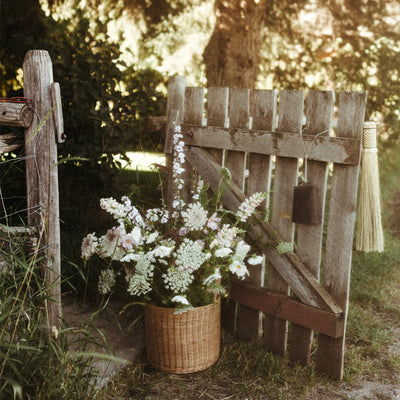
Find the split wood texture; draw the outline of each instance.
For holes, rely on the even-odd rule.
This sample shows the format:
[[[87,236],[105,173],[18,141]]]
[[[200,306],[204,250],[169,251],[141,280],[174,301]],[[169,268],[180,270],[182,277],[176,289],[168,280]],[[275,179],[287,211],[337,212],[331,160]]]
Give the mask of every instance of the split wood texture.
[[[223,196],[224,207],[235,210],[246,196],[258,191],[273,192],[264,205],[271,210],[269,220],[249,227],[248,237],[259,245],[266,258],[265,266],[251,267],[250,275],[245,282],[233,281],[230,297],[235,305],[229,311],[233,331],[241,338],[261,340],[270,351],[281,354],[289,353],[289,359],[307,364],[311,361],[311,348],[313,341],[313,331],[319,332],[315,363],[317,370],[340,380],[343,376],[345,332],[348,306],[350,274],[361,144],[366,100],[366,92],[341,92],[338,97],[338,116],[336,130],[331,126],[335,95],[333,91],[310,91],[307,96],[301,91],[256,90],[251,102],[249,89],[208,88],[206,108],[204,88],[186,88],[184,77],[172,77],[169,83],[167,131],[165,152],[169,158],[172,153],[173,124],[181,124],[187,149],[186,158],[214,191],[219,186],[221,165],[227,167],[232,175],[232,182]],[[304,157],[304,147],[308,155],[308,180],[316,187],[323,216],[321,224],[293,224],[291,220],[294,185],[298,184],[301,161]],[[296,252],[278,253],[275,246],[282,241],[293,242]],[[330,199],[328,208],[326,202],[328,189]],[[326,244],[323,240],[324,229],[327,233]],[[324,268],[323,280],[320,273],[322,264]],[[203,124],[203,114],[208,122]],[[307,122],[303,126],[304,114]],[[303,132],[304,146],[301,137]]]
[[[48,319],[50,326],[59,324],[61,313],[61,275],[60,242],[59,199],[57,158],[56,125],[53,112],[54,108],[51,95],[51,90],[53,82],[53,71],[51,59],[47,51],[33,50],[27,52],[23,65],[24,81],[24,96],[31,98],[37,115],[32,124],[25,132],[25,149],[26,155],[35,155],[35,157],[26,160],[27,198],[27,210],[33,209],[40,204],[41,212],[28,214],[28,224],[38,227],[39,234],[42,238],[47,249],[46,265],[45,265],[47,285],[49,289],[49,295],[50,299],[47,304],[48,314]]]
[[[58,326],[61,316],[61,276],[60,243],[59,202],[57,158],[56,132],[63,130],[59,91],[59,87],[54,86],[52,64],[48,51],[36,50],[27,51],[23,66],[24,80],[24,96],[30,99],[29,104],[4,101],[0,102],[0,125],[25,127],[25,139],[14,133],[0,135],[0,153],[11,152],[25,143],[28,223],[28,229],[21,227],[6,227],[6,233],[10,238],[27,234],[26,244],[31,250],[33,246],[39,247],[46,252],[44,259],[43,272],[48,290],[49,299],[47,303],[48,321],[50,326]],[[58,102],[54,106],[52,99],[52,89]]]

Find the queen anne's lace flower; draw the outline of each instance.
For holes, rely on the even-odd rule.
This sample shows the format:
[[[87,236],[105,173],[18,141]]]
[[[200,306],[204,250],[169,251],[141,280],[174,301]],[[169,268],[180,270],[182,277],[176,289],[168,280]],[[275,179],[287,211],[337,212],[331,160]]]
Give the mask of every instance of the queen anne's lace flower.
[[[182,293],[186,292],[188,290],[189,286],[193,280],[193,276],[190,272],[180,268],[174,267],[170,267],[167,272],[167,273],[162,276],[164,281],[165,287],[170,290],[175,294]]]
[[[146,276],[139,274],[135,274],[130,277],[128,288],[128,291],[131,295],[136,296],[144,295],[148,293],[152,290],[150,283],[147,279]]]
[[[83,239],[81,249],[81,257],[84,259],[88,259],[94,254],[95,254],[98,243],[97,240],[98,240],[94,233],[90,233],[92,234],[89,234]]]
[[[140,256],[138,259],[135,267],[136,273],[150,278],[153,276],[154,272],[154,267],[153,263],[155,260],[152,253],[150,252]]]
[[[110,292],[112,288],[115,284],[115,275],[114,270],[107,268],[109,269],[102,270],[100,273],[98,284],[98,289],[100,293],[100,294],[105,295]]]
[[[198,243],[186,238],[182,243],[176,253],[176,264],[184,269],[188,271],[194,271],[201,267],[201,266],[206,260],[210,258],[211,254],[208,252],[203,252],[203,248]]]
[[[185,226],[191,231],[196,231],[200,230],[204,228],[208,220],[207,211],[202,207],[200,203],[191,203],[186,210],[182,212],[182,218],[183,216]]]

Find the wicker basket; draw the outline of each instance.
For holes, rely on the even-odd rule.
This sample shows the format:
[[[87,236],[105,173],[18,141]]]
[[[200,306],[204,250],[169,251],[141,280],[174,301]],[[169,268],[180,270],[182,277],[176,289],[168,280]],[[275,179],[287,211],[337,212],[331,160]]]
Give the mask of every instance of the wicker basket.
[[[190,373],[206,369],[216,362],[219,356],[220,346],[220,302],[201,307],[179,314],[174,314],[174,308],[164,308],[146,304],[145,309],[145,335],[147,359],[150,365],[161,370],[174,373]]]

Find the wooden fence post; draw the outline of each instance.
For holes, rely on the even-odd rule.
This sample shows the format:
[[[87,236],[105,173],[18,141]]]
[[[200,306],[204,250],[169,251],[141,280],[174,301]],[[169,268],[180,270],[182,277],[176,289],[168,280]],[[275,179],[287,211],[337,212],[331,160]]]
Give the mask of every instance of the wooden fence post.
[[[175,190],[172,184],[172,177],[173,139],[173,133],[174,125],[180,125],[183,120],[186,82],[186,78],[181,76],[173,76],[169,78],[168,85],[167,113],[166,132],[164,151],[166,156],[166,160],[165,193],[165,201],[168,209],[171,209],[172,202]]]
[[[32,99],[32,104],[35,111],[35,116],[32,125],[25,131],[25,150],[27,158],[26,162],[27,192],[28,224],[37,226],[39,233],[39,246],[46,248],[45,281],[49,291],[49,300],[47,304],[47,310],[48,322],[50,326],[58,326],[61,315],[61,289],[60,285],[61,279],[59,206],[56,130],[51,97],[51,86],[53,82],[53,76],[52,63],[48,52],[43,50],[32,50],[27,52],[23,65],[24,79],[24,96]]]

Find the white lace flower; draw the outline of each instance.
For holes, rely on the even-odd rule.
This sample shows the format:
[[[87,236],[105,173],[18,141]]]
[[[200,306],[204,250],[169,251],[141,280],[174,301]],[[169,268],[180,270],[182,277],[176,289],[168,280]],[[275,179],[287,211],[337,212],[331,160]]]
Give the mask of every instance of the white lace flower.
[[[250,246],[246,243],[243,241],[241,241],[237,244],[236,249],[234,256],[234,259],[236,259],[242,262],[247,255],[250,250]]]
[[[213,282],[220,280],[222,277],[221,273],[219,268],[215,268],[215,272],[211,275],[206,278],[203,282],[204,285],[208,285]]]
[[[131,295],[136,296],[144,295],[148,293],[152,290],[150,283],[147,279],[146,276],[139,274],[134,274],[130,279],[128,287],[128,291]]]
[[[238,260],[234,260],[229,267],[229,270],[233,273],[237,275],[238,277],[243,279],[248,272],[248,270],[245,264],[242,262]]]
[[[132,253],[134,252],[127,254],[120,259],[121,262],[124,262],[137,261],[141,255],[136,253]]]
[[[143,254],[137,259],[137,262],[135,268],[136,273],[148,277],[146,278],[151,278],[154,274],[154,267],[153,263],[155,260],[153,255],[150,251],[149,253]]]
[[[150,244],[155,242],[154,241],[159,237],[159,231],[158,233],[157,231],[152,233],[147,237],[146,242],[146,244]]]
[[[100,294],[105,295],[110,292],[112,288],[115,284],[115,274],[113,270],[108,268],[109,269],[102,270],[100,273],[98,284],[98,289]]]
[[[210,257],[210,253],[203,252],[203,249],[198,243],[186,238],[182,243],[176,253],[176,264],[186,270],[194,271],[201,267],[202,264]]]
[[[94,233],[90,233],[92,234],[89,234],[83,239],[81,249],[81,257],[84,259],[88,259],[96,252],[96,248],[98,244],[98,240]]]
[[[178,295],[174,296],[171,300],[172,302],[176,302],[180,303],[184,305],[189,305],[189,302],[186,297],[185,297],[181,295]]]
[[[165,287],[171,291],[176,294],[183,293],[187,291],[190,284],[193,280],[193,275],[189,272],[180,268],[170,267],[167,272],[167,273],[162,275],[164,281]]]
[[[227,256],[232,253],[232,249],[224,247],[223,248],[217,249],[215,252],[215,256],[218,258],[222,258]]]
[[[252,255],[248,260],[247,262],[251,265],[257,265],[262,263],[264,259],[264,257],[262,256]]]
[[[185,226],[191,231],[197,231],[203,229],[206,224],[208,219],[207,216],[207,211],[202,207],[200,203],[191,203],[186,210],[182,212],[182,218],[183,216]]]
[[[155,257],[163,258],[168,257],[169,257],[173,249],[172,247],[168,246],[161,245],[161,246],[156,247],[152,252]]]

